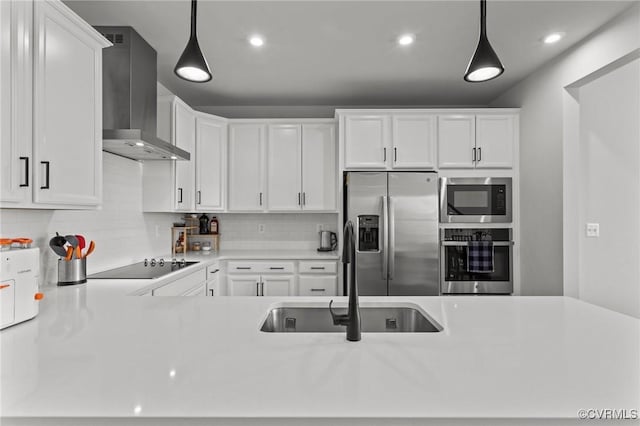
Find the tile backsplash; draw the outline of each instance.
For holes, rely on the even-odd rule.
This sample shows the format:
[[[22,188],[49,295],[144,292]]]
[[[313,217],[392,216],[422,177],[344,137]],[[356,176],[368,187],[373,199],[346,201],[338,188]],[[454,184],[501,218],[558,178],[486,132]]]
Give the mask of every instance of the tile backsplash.
[[[299,214],[293,213],[271,214],[222,214],[217,216],[220,223],[221,249],[256,249],[279,250],[309,250],[316,249],[319,245],[318,224],[324,230],[336,232],[337,224],[337,214],[327,213],[309,213]]]
[[[103,204],[100,210],[66,210],[0,209],[0,237],[30,237],[41,250],[41,284],[55,284],[57,280],[57,256],[48,248],[48,241],[58,231],[61,235],[80,234],[96,242],[96,250],[88,259],[88,274],[142,260],[146,257],[166,256],[170,252],[171,242],[170,229],[174,221],[178,221],[181,215],[173,213],[142,213],[142,176],[143,164],[104,152],[103,158]],[[238,214],[225,213],[217,215],[220,222],[221,249],[308,250],[319,246],[318,224],[325,230],[337,231],[337,215],[328,213],[298,214]]]

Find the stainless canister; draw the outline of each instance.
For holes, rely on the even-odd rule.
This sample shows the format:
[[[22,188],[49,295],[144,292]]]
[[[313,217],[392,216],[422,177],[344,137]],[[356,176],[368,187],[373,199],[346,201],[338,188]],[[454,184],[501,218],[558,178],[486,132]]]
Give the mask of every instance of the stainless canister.
[[[79,259],[73,259],[69,261],[62,259],[58,259],[58,285],[60,286],[87,283],[86,264],[86,258],[81,258]]]

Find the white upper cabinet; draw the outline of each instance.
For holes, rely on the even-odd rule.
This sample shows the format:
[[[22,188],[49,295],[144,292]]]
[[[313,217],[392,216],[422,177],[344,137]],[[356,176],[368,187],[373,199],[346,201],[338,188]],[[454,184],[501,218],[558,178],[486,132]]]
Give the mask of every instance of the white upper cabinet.
[[[78,25],[79,18],[58,1],[35,1],[34,6],[34,116],[33,129],[35,165],[35,203],[78,205],[97,205],[101,202],[102,154],[102,49],[107,42],[101,43],[102,37],[92,29]]]
[[[317,211],[336,211],[336,189],[337,184],[335,124],[302,124],[302,206],[304,210]]]
[[[4,1],[0,3],[1,36],[0,91],[0,125],[2,160],[2,183],[0,192],[4,207],[75,208],[95,207],[101,203],[102,190],[102,49],[111,44],[61,2],[56,0],[32,1]]]
[[[446,115],[438,117],[438,155],[439,159],[438,163],[440,168],[473,168],[475,164],[475,115]]]
[[[345,169],[435,169],[436,162],[437,118],[432,114],[390,113],[384,115],[356,114],[348,114],[344,116],[344,125],[343,140],[345,164]]]
[[[175,161],[175,211],[193,211],[195,206],[195,135],[196,131],[195,120],[195,113],[190,107],[178,98],[174,98],[172,101],[173,112],[172,141],[174,145],[190,153],[191,157],[189,161]]]
[[[198,113],[196,121],[195,177],[196,181],[195,206],[197,211],[222,211],[225,207],[227,131],[226,120],[213,116]]]
[[[388,152],[390,144],[389,119],[389,115],[348,115],[344,117],[344,144],[345,168],[359,169],[376,168],[374,169],[386,168],[387,164]]]
[[[513,168],[513,160],[514,146],[517,142],[517,115],[477,114],[479,115],[454,115],[440,116],[438,125],[439,163],[439,168]]]
[[[336,154],[335,125],[333,121],[316,120],[308,123],[299,121],[294,123],[261,121],[230,124],[229,155],[229,211],[266,211],[270,212],[295,211],[336,211]]]
[[[190,160],[162,161],[145,161],[143,165],[143,211],[154,212],[194,211],[196,199],[195,193],[196,133],[196,112],[180,99],[173,95],[158,97],[157,106],[157,137],[171,143],[190,153]]]
[[[511,168],[513,165],[513,147],[517,139],[515,122],[516,118],[514,115],[476,115],[476,168]]]
[[[423,169],[434,169],[436,165],[436,159],[435,155],[437,136],[437,117],[434,115],[394,115],[392,119],[393,138],[392,167],[395,169],[405,168],[414,169],[418,168]]]
[[[0,1],[0,163],[0,200],[5,206],[23,206],[31,203],[33,188],[33,164],[31,134],[32,61],[30,55],[32,3],[23,1]]]
[[[269,211],[283,211],[300,210],[302,205],[301,177],[302,173],[302,130],[301,125],[274,124],[269,126],[267,155],[268,207]]]
[[[266,202],[264,181],[265,173],[264,169],[266,124],[230,124],[229,129],[229,145],[228,150],[229,160],[228,164],[229,188],[229,211],[263,211],[266,207]]]

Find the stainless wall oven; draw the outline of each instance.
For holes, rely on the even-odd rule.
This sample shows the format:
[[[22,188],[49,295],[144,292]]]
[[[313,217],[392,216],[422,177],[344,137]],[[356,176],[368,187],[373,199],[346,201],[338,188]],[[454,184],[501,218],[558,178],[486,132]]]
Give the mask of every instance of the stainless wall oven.
[[[512,221],[512,178],[450,178],[442,177],[440,181],[440,223],[507,223]]]
[[[513,249],[512,232],[511,228],[453,229],[441,229],[441,250],[440,254],[441,268],[441,294],[513,294]],[[469,254],[469,246],[471,241],[491,241],[491,248],[492,252],[491,267],[482,272],[475,271],[470,265]]]

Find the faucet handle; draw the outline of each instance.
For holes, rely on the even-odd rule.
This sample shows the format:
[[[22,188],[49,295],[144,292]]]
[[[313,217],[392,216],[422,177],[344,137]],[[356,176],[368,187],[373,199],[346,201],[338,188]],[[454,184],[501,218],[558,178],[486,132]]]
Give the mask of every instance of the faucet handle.
[[[348,325],[349,323],[349,315],[347,314],[337,314],[333,311],[332,306],[333,300],[331,300],[329,304],[329,310],[332,317],[333,323],[335,325]]]

